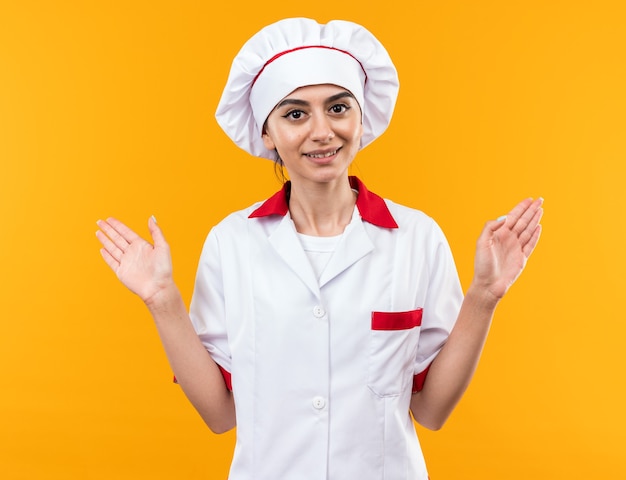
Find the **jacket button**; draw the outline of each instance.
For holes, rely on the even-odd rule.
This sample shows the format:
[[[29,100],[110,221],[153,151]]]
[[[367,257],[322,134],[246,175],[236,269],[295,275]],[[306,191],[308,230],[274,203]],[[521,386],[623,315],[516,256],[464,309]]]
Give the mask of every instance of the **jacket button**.
[[[318,410],[320,410],[324,408],[326,404],[326,400],[322,397],[320,396],[316,396],[315,398],[314,396],[312,403],[314,408]]]
[[[317,318],[322,318],[325,314],[326,313],[323,307],[319,306],[315,306],[313,309],[313,315]]]

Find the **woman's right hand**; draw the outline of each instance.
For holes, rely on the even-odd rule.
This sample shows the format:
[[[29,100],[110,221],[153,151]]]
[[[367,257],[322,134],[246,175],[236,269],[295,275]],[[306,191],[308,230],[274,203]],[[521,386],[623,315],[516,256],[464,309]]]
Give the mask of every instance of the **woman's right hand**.
[[[106,263],[115,273],[121,282],[130,290],[141,298],[146,304],[150,304],[161,292],[173,286],[172,265],[169,246],[155,220],[152,216],[147,224],[154,244],[149,243],[120,221],[114,218],[97,221],[99,229],[95,234],[102,245],[101,254]]]

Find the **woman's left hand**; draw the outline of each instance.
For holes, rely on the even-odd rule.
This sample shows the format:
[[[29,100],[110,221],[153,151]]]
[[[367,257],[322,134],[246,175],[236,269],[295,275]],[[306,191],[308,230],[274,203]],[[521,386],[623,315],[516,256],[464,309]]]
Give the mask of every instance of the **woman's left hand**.
[[[496,301],[502,298],[523,270],[529,257],[535,249],[541,233],[540,221],[543,213],[543,198],[534,199],[529,198],[524,200],[514,207],[509,214],[496,220],[487,222],[477,242],[473,287],[484,288]]]

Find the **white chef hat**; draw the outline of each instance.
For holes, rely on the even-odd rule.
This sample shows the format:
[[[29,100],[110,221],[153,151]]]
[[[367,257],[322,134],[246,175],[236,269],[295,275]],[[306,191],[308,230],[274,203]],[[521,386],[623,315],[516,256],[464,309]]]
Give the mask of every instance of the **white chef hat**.
[[[247,41],[234,59],[227,82],[216,112],[217,121],[230,138],[241,148],[253,155],[276,160],[276,153],[267,149],[262,140],[262,130],[265,121],[278,102],[298,88],[307,85],[334,84],[347,89],[354,95],[361,108],[363,127],[361,149],[382,134],[389,124],[395,104],[399,85],[396,69],[383,45],[365,28],[352,22],[337,20],[324,24],[305,18],[292,18],[279,21],[264,28]]]

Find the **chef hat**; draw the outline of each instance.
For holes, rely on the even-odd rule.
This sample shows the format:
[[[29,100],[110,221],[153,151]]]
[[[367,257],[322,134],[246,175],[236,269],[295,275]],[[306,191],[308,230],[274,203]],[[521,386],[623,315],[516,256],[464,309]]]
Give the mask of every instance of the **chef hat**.
[[[280,101],[299,87],[320,84],[334,84],[347,89],[354,95],[361,108],[363,128],[362,149],[385,131],[390,121],[395,104],[399,85],[396,70],[385,48],[372,34],[363,27],[352,22],[335,20],[323,25],[305,18],[283,19],[264,28],[247,41],[234,59],[227,82],[216,112],[217,121],[230,138],[240,147],[255,156],[276,159],[276,153],[267,149],[262,140],[262,130],[267,117]]]

